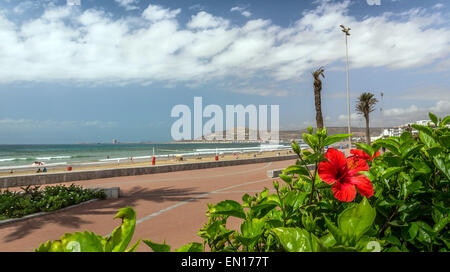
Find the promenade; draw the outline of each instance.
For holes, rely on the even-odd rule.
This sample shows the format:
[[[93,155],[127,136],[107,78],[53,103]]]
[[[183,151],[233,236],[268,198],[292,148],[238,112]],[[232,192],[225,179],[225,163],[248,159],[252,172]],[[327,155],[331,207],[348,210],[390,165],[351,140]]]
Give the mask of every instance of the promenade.
[[[241,197],[246,193],[251,195],[261,191],[266,187],[272,190],[272,179],[266,176],[268,170],[279,169],[294,164],[295,160],[281,161],[193,170],[145,175],[86,180],[64,183],[68,186],[72,183],[89,188],[97,188],[120,187],[120,199],[114,199],[97,201],[55,213],[0,226],[0,251],[31,251],[44,241],[59,239],[65,232],[91,231],[101,235],[107,235],[120,224],[120,220],[113,220],[114,216],[121,207],[132,206],[137,211],[137,223],[133,242],[140,238],[162,243],[164,240],[175,249],[189,242],[201,242],[201,238],[197,236],[197,232],[207,220],[205,214],[207,207],[207,203],[217,203],[223,200],[230,199],[242,202]],[[230,228],[238,229],[240,221],[236,220],[230,220]],[[151,251],[145,244],[141,244],[137,251]]]

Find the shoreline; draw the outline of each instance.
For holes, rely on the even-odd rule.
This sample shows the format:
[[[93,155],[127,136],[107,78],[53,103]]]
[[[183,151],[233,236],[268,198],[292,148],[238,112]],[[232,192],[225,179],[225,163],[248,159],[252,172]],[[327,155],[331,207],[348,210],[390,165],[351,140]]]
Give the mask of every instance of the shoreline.
[[[292,152],[286,154],[273,156],[269,154],[262,156],[250,158],[230,159],[222,159],[217,161],[213,158],[207,161],[202,161],[188,160],[178,163],[143,166],[122,167],[98,169],[93,169],[52,173],[37,173],[30,174],[0,177],[0,188],[5,189],[13,187],[17,187],[72,182],[87,180],[112,178],[115,177],[122,177],[144,175],[173,172],[206,169],[251,164],[291,160],[296,159],[297,155]]]
[[[192,155],[184,156],[182,161],[178,159],[175,155],[171,155],[167,156],[163,155],[156,157],[155,165],[152,165],[152,158],[138,159],[129,160],[131,159],[121,160],[120,163],[109,161],[105,161],[82,163],[78,163],[50,166],[32,166],[24,168],[16,168],[12,174],[9,169],[4,169],[0,170],[0,178],[12,177],[28,175],[38,175],[40,176],[48,174],[71,173],[83,171],[114,169],[120,169],[138,167],[147,167],[167,165],[177,165],[190,163],[215,162],[215,154],[206,154],[208,155],[196,156]],[[278,152],[282,156],[294,154],[291,149],[286,149],[282,150],[238,153],[237,159],[233,154],[225,154],[219,155],[219,161],[226,160],[237,160],[257,158],[274,157],[278,156]],[[47,167],[47,172],[36,173],[37,169],[44,169],[42,168]],[[68,166],[72,167],[71,171],[66,170]]]
[[[157,161],[173,161],[176,157],[181,156],[186,159],[193,158],[206,158],[218,155],[222,157],[236,154],[245,157],[248,153],[260,155],[269,151],[278,152],[282,152],[290,149],[290,145],[270,145],[266,146],[239,146],[230,148],[221,146],[222,147],[195,148],[191,150],[167,150],[156,148],[156,153],[153,147],[153,156],[151,150],[146,152],[129,150],[131,152],[115,151],[117,154],[98,156],[102,151],[93,150],[95,154],[79,155],[68,153],[66,154],[62,153],[55,155],[42,154],[33,159],[33,155],[29,158],[23,157],[0,159],[0,161],[29,161],[29,163],[21,163],[17,164],[0,166],[0,176],[10,176],[20,174],[37,172],[38,169],[46,168],[47,172],[56,169],[64,170],[68,167],[76,168],[97,167],[105,167],[117,165],[142,163],[151,162],[154,156]],[[44,164],[38,165],[32,165],[33,160],[35,162],[41,162]],[[89,150],[81,150],[78,152],[89,152]],[[87,159],[75,159],[83,157]]]

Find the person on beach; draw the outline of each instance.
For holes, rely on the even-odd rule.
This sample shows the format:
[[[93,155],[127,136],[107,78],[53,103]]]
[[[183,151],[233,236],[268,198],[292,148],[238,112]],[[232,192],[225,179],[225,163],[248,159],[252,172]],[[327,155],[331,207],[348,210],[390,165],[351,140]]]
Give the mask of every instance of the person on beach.
[[[37,173],[40,173],[41,171],[40,167],[39,169],[38,167]]]
[[[46,173],[47,172],[47,168],[45,167],[44,166],[43,172]]]

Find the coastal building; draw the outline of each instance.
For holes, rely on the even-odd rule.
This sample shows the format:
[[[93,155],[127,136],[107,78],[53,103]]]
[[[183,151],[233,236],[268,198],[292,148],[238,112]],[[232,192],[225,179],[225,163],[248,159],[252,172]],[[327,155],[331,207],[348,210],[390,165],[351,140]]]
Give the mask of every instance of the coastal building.
[[[394,136],[396,137],[400,137],[403,132],[409,131],[411,134],[416,135],[414,134],[419,134],[419,131],[413,128],[412,125],[414,124],[419,125],[426,126],[430,123],[431,126],[435,126],[434,125],[431,120],[420,120],[413,123],[407,123],[400,126],[397,126],[393,128],[384,129],[382,133],[378,138],[384,137],[383,138]]]

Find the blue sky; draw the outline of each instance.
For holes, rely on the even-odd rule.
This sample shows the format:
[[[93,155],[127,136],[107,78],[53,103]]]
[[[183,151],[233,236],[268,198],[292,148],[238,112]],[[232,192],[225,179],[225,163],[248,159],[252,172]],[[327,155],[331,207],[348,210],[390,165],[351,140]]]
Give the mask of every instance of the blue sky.
[[[432,111],[441,116],[450,114],[450,4],[446,1],[380,0],[380,5],[369,5],[366,0],[342,1],[323,0],[311,1],[210,1],[82,0],[80,6],[68,6],[66,0],[0,0],[0,144],[102,142],[110,142],[114,138],[124,142],[153,141],[170,141],[170,127],[176,119],[170,117],[171,108],[179,103],[193,107],[194,96],[203,96],[203,104],[234,105],[280,105],[280,129],[299,129],[315,123],[312,71],[324,65],[326,77],[323,81],[323,110],[326,126],[346,126],[346,111],[345,41],[338,25],[343,24],[352,28],[349,41],[352,126],[364,126],[364,120],[353,111],[357,95],[369,90],[380,98],[380,91],[384,92],[385,126],[392,126],[427,118],[427,112]],[[372,117],[372,126],[382,126],[380,103]]]

